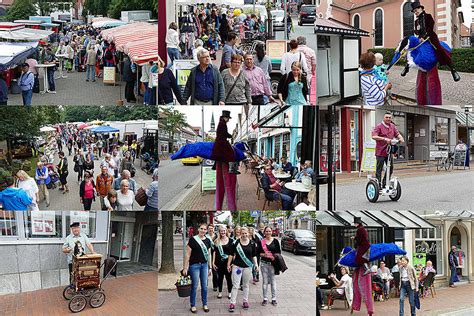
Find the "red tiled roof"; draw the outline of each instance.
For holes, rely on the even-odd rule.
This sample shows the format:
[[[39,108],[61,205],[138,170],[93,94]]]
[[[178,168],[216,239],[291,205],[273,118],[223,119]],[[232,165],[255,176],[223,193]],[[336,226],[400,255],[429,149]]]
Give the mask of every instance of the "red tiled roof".
[[[339,7],[346,10],[350,10],[363,6],[370,4],[380,2],[376,0],[334,0],[332,5],[335,6]]]
[[[466,25],[462,24],[461,25],[461,30],[460,35],[463,37],[469,37],[470,35],[470,30]]]

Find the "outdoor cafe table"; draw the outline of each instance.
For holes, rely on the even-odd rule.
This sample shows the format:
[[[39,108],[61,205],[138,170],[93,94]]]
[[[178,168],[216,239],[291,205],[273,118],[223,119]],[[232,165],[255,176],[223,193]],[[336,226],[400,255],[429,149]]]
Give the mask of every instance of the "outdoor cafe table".
[[[272,172],[275,177],[275,178],[280,179],[286,179],[291,178],[291,174],[286,172],[282,173],[275,172],[275,170],[272,171]]]
[[[43,69],[44,75],[43,80],[44,78],[44,87],[43,91],[39,92],[42,94],[46,94],[45,93],[49,92],[48,87],[48,73],[46,68],[51,67],[57,66],[53,63],[51,64],[37,64],[36,67],[40,69]]]
[[[310,189],[311,191],[311,186],[310,188],[306,188],[301,182],[287,182],[286,184],[285,182],[285,187],[290,190],[295,191],[297,194],[297,203],[298,205],[301,201],[301,193],[309,193]]]

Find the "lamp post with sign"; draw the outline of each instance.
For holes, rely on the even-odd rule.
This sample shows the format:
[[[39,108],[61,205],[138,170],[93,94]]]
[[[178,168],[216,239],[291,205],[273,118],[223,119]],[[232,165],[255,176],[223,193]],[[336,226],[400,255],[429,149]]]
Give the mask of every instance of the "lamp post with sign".
[[[466,156],[467,156],[466,160],[466,164],[470,167],[470,154],[471,142],[470,138],[469,121],[470,112],[472,107],[471,105],[466,105],[464,108],[464,110],[466,118],[466,137],[467,151]]]

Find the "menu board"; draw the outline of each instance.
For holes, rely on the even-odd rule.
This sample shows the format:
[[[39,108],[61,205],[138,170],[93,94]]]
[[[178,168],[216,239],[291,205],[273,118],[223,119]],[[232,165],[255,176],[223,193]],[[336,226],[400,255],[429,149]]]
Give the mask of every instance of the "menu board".
[[[115,67],[104,67],[103,70],[103,83],[110,84],[114,84],[115,86],[116,80],[115,71]]]
[[[283,54],[287,52],[287,44],[285,40],[267,40],[266,42],[266,46],[267,56],[270,58],[276,58],[281,59],[283,55]]]
[[[202,175],[201,179],[202,191],[209,191],[216,190],[216,171],[212,170],[212,166],[203,166],[202,169]]]
[[[360,170],[361,172],[368,171],[376,171],[376,146],[375,142],[371,141],[370,142],[366,142],[364,143],[362,159]]]
[[[454,166],[459,167],[465,167],[466,165],[466,150],[455,150],[454,155]]]

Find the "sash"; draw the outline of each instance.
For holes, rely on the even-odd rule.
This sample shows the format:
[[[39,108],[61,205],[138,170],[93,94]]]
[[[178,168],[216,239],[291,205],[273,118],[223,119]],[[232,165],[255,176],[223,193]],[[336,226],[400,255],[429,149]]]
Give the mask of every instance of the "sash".
[[[258,233],[255,234],[260,241],[264,238]]]
[[[210,234],[206,234],[206,238],[210,241],[211,245],[211,249],[214,249],[214,243],[212,239],[209,235]]]
[[[252,261],[247,258],[244,252],[240,243],[239,241],[236,248],[237,252],[241,258],[248,267],[253,268],[253,264]],[[249,243],[250,245],[250,242]]]
[[[273,254],[269,251],[267,247],[266,242],[265,240],[261,240],[261,245],[266,255],[270,254],[273,259]],[[269,259],[271,258],[266,257]]]
[[[193,237],[195,240],[199,245],[200,246],[206,261],[208,261],[209,255],[208,251],[205,244],[203,242],[198,235],[196,235]]]
[[[228,255],[224,253],[222,245],[219,242],[219,245],[217,247],[220,255],[223,260],[227,260],[228,259]],[[229,241],[230,243],[230,240]]]

